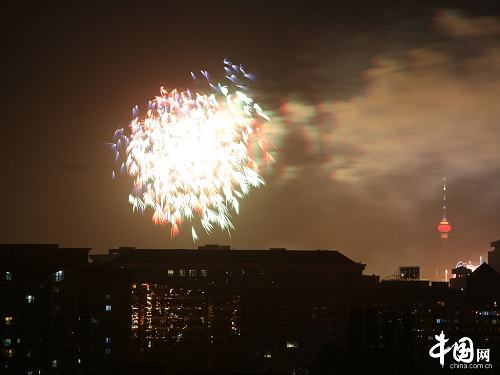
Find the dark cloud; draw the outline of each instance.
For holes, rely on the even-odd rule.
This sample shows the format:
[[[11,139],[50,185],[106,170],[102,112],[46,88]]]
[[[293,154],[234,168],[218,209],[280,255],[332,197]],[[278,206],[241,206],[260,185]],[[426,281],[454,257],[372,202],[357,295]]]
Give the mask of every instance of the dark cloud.
[[[375,253],[362,256],[370,265],[377,264],[388,272],[389,265],[380,262],[391,255],[392,266],[412,260],[424,267],[424,274],[430,275],[432,270],[448,268],[462,257],[478,260],[488,246],[488,241],[499,235],[492,229],[499,220],[500,154],[497,147],[500,136],[500,108],[497,104],[500,91],[500,42],[480,37],[494,32],[500,24],[496,18],[477,19],[445,11],[434,18],[439,30],[449,32],[453,37],[464,36],[474,38],[473,53],[467,54],[467,45],[458,48],[455,39],[445,39],[417,49],[409,49],[399,58],[375,58],[376,63],[364,72],[364,88],[347,100],[336,99],[335,76],[328,65],[318,59],[314,69],[323,71],[322,98],[328,98],[330,89],[332,100],[324,100],[318,104],[297,100],[289,102],[282,108],[283,133],[282,169],[289,172],[282,175],[291,184],[305,186],[304,179],[316,181],[316,196],[322,196],[334,216],[346,217],[342,205],[349,200],[354,217],[347,221],[357,226],[368,221],[371,227],[359,231],[362,240],[347,237],[348,230],[331,235],[353,253],[361,252],[362,243],[371,243]],[[458,223],[453,234],[454,250],[444,257],[431,257],[441,248],[435,226],[440,217],[440,187],[444,176],[448,177],[450,196],[450,221]],[[308,213],[304,231],[313,231],[325,224],[334,226],[334,220],[317,212]],[[479,224],[471,213],[470,201],[479,205],[487,225]],[[377,222],[371,221],[368,212],[375,213]],[[473,199],[474,189],[482,190]],[[345,229],[349,223],[336,224]],[[457,25],[464,29],[459,33]]]
[[[437,26],[446,32],[453,36],[462,37],[476,37],[500,34],[500,25],[495,17],[487,17],[487,16],[471,18],[459,11],[453,10],[444,10],[446,11],[439,12],[437,16]]]

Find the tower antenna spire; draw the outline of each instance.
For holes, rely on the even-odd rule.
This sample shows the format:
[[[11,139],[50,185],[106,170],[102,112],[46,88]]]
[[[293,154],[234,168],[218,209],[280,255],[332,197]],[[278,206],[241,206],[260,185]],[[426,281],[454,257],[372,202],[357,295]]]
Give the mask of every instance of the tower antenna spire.
[[[442,218],[445,219],[446,219],[447,215],[446,214],[447,207],[446,196],[446,177],[444,177],[443,180],[443,214]]]

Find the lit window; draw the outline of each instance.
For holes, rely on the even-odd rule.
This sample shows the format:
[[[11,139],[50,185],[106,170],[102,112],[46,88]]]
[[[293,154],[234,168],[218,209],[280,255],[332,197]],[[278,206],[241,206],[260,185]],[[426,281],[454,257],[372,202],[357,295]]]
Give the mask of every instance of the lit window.
[[[203,277],[207,277],[207,270],[203,269],[201,271],[201,276]]]
[[[4,340],[3,338],[3,343],[5,347],[10,346],[11,344],[11,339],[9,338],[5,338]]]
[[[105,348],[105,354],[110,354],[111,352],[111,348]]]
[[[81,364],[81,358],[78,358],[77,363],[80,364]]]
[[[173,269],[169,269],[167,272],[167,273],[169,277],[173,277],[175,275],[175,271]]]
[[[264,358],[272,358],[272,356],[270,352],[265,352],[264,354]]]
[[[181,269],[180,271],[179,269],[179,276],[183,277],[187,275],[186,274],[185,270]]]
[[[5,319],[5,325],[11,325],[13,320],[13,317],[9,316],[6,316]]]
[[[110,305],[106,305],[105,307],[105,311],[107,311],[108,312],[112,310],[112,306]]]
[[[437,324],[441,324],[445,321],[443,319],[439,318],[437,318],[436,321]]]
[[[111,338],[110,337],[106,337],[105,339],[105,343],[107,344],[111,344]]]
[[[58,366],[58,362],[60,362],[56,359],[55,359],[53,360],[52,361],[52,366],[53,368],[57,368]]]
[[[33,371],[32,370],[28,370],[27,373],[27,375],[33,375]]]
[[[5,274],[5,280],[7,281],[11,281],[12,279],[12,273],[8,271]]]
[[[16,338],[18,339],[16,340],[19,345],[21,343],[21,339],[20,338]]]
[[[5,349],[5,354],[8,358],[12,358],[13,357],[13,353],[14,353],[13,349],[9,348],[10,349]]]
[[[26,302],[30,304],[35,302],[35,297],[32,295],[27,295],[26,298]]]
[[[62,282],[64,279],[64,271],[62,270],[60,270],[54,273],[54,281],[57,282]]]
[[[298,342],[296,341],[287,341],[286,343],[286,347],[289,348],[298,348]]]
[[[189,276],[192,277],[196,277],[197,273],[197,271],[195,270],[189,270]]]
[[[110,300],[111,298],[112,297],[108,294],[106,294],[106,300]]]

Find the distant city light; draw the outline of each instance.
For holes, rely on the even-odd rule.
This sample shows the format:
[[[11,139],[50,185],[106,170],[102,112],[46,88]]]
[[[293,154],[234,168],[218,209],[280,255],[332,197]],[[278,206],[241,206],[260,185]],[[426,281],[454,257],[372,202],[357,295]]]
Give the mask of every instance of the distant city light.
[[[456,266],[455,268],[464,267],[471,270],[473,272],[480,266],[478,265],[473,265],[470,260],[468,263],[461,261],[459,261]]]
[[[57,282],[62,282],[64,279],[64,271],[62,270],[60,270],[54,273],[54,281]]]
[[[289,348],[298,348],[298,342],[296,341],[287,341],[286,343],[286,347]]]

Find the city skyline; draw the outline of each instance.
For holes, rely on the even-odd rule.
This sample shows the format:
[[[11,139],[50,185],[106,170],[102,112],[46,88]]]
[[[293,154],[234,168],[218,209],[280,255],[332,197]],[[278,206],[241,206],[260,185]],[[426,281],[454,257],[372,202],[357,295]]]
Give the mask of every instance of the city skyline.
[[[106,254],[88,256],[89,248],[65,248],[54,245],[0,245],[0,333],[3,349],[0,355],[0,365],[6,374],[164,374],[289,374],[316,375],[364,373],[372,372],[429,374],[442,373],[442,367],[466,368],[468,362],[455,354],[439,358],[438,336],[456,343],[464,334],[478,348],[488,351],[486,357],[473,355],[473,369],[495,369],[499,364],[498,300],[500,289],[499,259],[500,241],[492,243],[491,266],[485,262],[473,272],[463,267],[453,271],[458,277],[451,283],[421,280],[418,267],[402,267],[398,276],[387,280],[362,274],[365,266],[336,251],[290,251],[280,248],[265,250],[237,250],[215,245],[202,246],[196,250],[124,248],[112,249]]]

